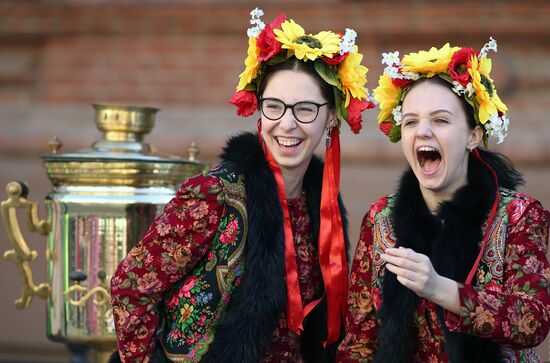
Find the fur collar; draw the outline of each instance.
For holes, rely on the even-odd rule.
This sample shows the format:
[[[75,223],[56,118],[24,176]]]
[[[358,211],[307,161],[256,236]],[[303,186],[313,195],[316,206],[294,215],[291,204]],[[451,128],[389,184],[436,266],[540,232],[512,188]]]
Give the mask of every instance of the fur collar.
[[[276,326],[276,321],[286,306],[283,224],[282,211],[277,195],[275,179],[265,159],[257,134],[243,133],[230,139],[221,156],[225,163],[229,163],[236,173],[244,175],[249,223],[248,239],[245,246],[245,271],[242,282],[233,295],[231,303],[224,318],[217,324],[214,341],[208,351],[205,362],[258,362],[271,338]],[[302,353],[308,362],[329,362],[337,344],[333,344],[333,349],[328,351],[322,348],[322,342],[326,335],[326,305],[323,301],[310,313],[304,322],[305,329],[302,335]],[[318,240],[320,217],[319,213],[323,170],[323,163],[315,156],[311,161],[305,176],[303,186],[306,194],[314,242]],[[344,231],[348,231],[344,208],[340,205],[342,214]],[[344,239],[348,241],[347,232]]]
[[[436,271],[441,275],[457,281],[465,281],[468,273],[474,263],[479,251],[478,243],[482,237],[482,225],[488,217],[496,192],[494,181],[489,171],[476,159],[470,158],[468,173],[468,183],[457,191],[452,200],[442,203],[437,214],[432,216],[424,201],[416,177],[410,168],[402,177],[392,214],[398,246],[407,247],[429,256]],[[408,362],[416,340],[412,325],[413,320],[420,298],[397,281],[395,274],[386,272],[383,284],[383,300],[380,312],[381,327],[378,333],[379,347],[375,362]],[[438,307],[438,317],[444,330],[446,354],[451,362],[499,362],[499,345],[489,340],[465,334],[450,333],[444,324],[443,309]]]

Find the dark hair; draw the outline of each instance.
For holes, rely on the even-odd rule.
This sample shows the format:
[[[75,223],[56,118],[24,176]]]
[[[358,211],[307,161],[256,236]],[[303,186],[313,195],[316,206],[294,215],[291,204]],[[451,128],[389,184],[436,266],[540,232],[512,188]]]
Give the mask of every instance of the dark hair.
[[[514,168],[512,162],[503,154],[479,148],[477,150],[482,160],[489,164],[496,174],[500,186],[509,189],[516,190],[518,186],[525,184],[525,180],[522,174]],[[469,157],[470,164],[475,158],[471,153]]]
[[[474,129],[477,124],[474,115],[474,109],[464,98],[457,95],[452,90],[452,84],[438,76],[429,78],[423,77],[414,82],[410,87],[407,92],[408,92],[413,88],[420,84],[427,82],[437,84],[447,88],[452,91],[454,95],[458,98],[461,104],[466,117],[467,122],[470,129]]]
[[[331,108],[335,108],[334,93],[333,86],[323,80],[323,78],[319,75],[315,69],[313,60],[305,62],[292,57],[285,61],[274,65],[266,65],[263,70],[263,77],[259,84],[257,93],[260,98],[263,94],[266,86],[272,76],[277,72],[282,70],[301,71],[309,75],[315,80],[318,85],[322,95],[326,100]]]
[[[525,184],[525,180],[522,174],[516,170],[508,157],[500,153],[494,152],[478,147],[477,149],[481,157],[495,172],[499,181],[499,185],[505,188],[514,190],[519,186]],[[427,78],[423,77],[414,82],[409,89],[409,91],[417,85],[421,83],[428,82],[438,84],[448,88],[459,99],[465,113],[468,125],[470,129],[474,129],[477,124],[474,115],[474,109],[463,97],[456,95],[452,89],[452,84],[442,78],[438,77]],[[469,159],[469,163],[473,162],[474,156],[470,154]]]

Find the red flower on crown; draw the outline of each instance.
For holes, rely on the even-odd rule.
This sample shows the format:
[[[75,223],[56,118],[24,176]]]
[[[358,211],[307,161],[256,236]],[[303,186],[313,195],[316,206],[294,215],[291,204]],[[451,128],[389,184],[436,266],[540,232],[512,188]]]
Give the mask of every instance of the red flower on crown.
[[[254,91],[249,91],[243,90],[234,93],[230,101],[230,103],[237,107],[237,114],[240,116],[247,117],[252,115],[258,108],[258,101],[256,95]]]
[[[258,57],[258,61],[265,61],[271,58],[281,52],[282,48],[281,43],[277,41],[273,29],[281,29],[281,24],[286,20],[286,16],[284,13],[280,13],[271,23],[267,24],[258,37],[256,42],[256,46],[260,49],[260,53]]]
[[[384,121],[379,124],[379,129],[387,136],[391,135],[390,134],[391,128],[393,127],[393,123],[392,122]]]
[[[300,60],[314,62],[315,70],[323,80],[334,87],[335,110],[339,119],[347,121],[354,133],[359,133],[362,121],[361,112],[369,108],[373,108],[374,104],[367,99],[368,92],[365,88],[367,68],[361,65],[363,55],[359,53],[355,40],[357,33],[352,29],[346,29],[345,34],[324,31],[314,35],[305,33],[304,29],[292,20],[287,20],[285,13],[279,14],[271,23],[265,24],[259,19],[264,13],[259,9],[255,9],[250,13],[252,17],[250,24],[255,25],[248,29],[249,44],[245,61],[245,70],[239,75],[239,82],[230,102],[237,107],[237,115],[246,117],[251,115],[258,110],[258,88],[262,81],[262,74],[265,70],[265,66],[277,64],[293,56]]]
[[[352,97],[349,104],[347,109],[348,117],[347,121],[353,133],[358,134],[362,127],[362,121],[361,112],[367,109],[374,108],[375,106],[373,103],[367,100],[359,100]]]
[[[470,80],[470,76],[468,70],[470,67],[471,57],[476,56],[477,58],[478,52],[471,48],[463,48],[458,51],[454,53],[448,66],[449,73],[453,80],[459,82],[462,86],[466,87]]]
[[[345,53],[341,55],[339,53],[335,53],[331,58],[323,56],[322,57],[323,61],[328,64],[333,65],[337,65],[341,63],[347,56],[350,53]]]

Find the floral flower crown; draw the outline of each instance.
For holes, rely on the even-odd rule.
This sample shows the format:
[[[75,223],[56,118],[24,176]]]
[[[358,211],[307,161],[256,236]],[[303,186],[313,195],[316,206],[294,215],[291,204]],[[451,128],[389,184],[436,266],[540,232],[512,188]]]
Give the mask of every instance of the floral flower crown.
[[[334,87],[334,99],[339,122],[346,120],[354,133],[358,133],[361,128],[361,112],[366,109],[374,107],[374,102],[369,98],[368,91],[365,87],[367,81],[366,74],[368,69],[360,64],[363,55],[358,52],[358,48],[355,44],[356,32],[348,28],[343,36],[329,31],[322,31],[315,35],[306,34],[303,28],[292,20],[286,20],[285,14],[281,14],[274,19],[272,23],[265,25],[260,18],[265,13],[257,8],[250,13],[252,17],[250,23],[254,26],[248,29],[249,44],[245,64],[246,68],[240,75],[236,90],[230,102],[237,106],[237,114],[246,117],[252,115],[258,108],[257,89],[262,80],[266,66],[281,63],[293,56],[305,62],[312,61],[316,71],[325,81]]]
[[[500,144],[506,136],[509,124],[509,120],[506,116],[507,107],[499,98],[492,79],[489,74],[491,70],[491,60],[486,56],[489,50],[497,51],[497,42],[491,37],[489,42],[478,52],[470,48],[452,47],[447,43],[440,49],[433,47],[428,51],[421,51],[417,53],[411,53],[399,59],[399,52],[383,53],[381,62],[387,66],[379,79],[378,86],[374,91],[374,98],[379,103],[380,111],[378,117],[378,123],[381,131],[389,137],[392,142],[397,142],[401,138],[400,127],[402,115],[401,110],[402,101],[413,83],[420,78],[429,78],[437,76],[447,81],[453,85],[452,90],[458,95],[462,97],[473,107],[476,123],[481,126],[484,131],[484,143],[486,148],[489,136],[496,137]]]

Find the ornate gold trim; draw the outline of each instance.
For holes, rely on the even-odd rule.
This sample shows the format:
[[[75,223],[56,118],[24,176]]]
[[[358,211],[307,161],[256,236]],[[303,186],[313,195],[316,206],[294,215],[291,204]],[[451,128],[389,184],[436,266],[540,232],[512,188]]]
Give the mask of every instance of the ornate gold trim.
[[[51,288],[48,283],[42,283],[38,286],[34,284],[30,263],[38,256],[36,250],[30,250],[21,232],[17,216],[17,209],[22,208],[26,210],[27,216],[27,226],[31,232],[37,232],[43,235],[47,235],[52,228],[46,220],[40,220],[38,216],[38,202],[29,202],[26,198],[28,191],[28,186],[21,182],[12,181],[6,185],[6,191],[8,195],[8,199],[0,203],[2,220],[8,236],[14,249],[6,251],[3,256],[5,260],[12,260],[19,270],[22,278],[22,288],[21,297],[15,301],[15,306],[20,309],[28,307],[32,300],[32,296],[35,295],[45,299],[50,296]]]

